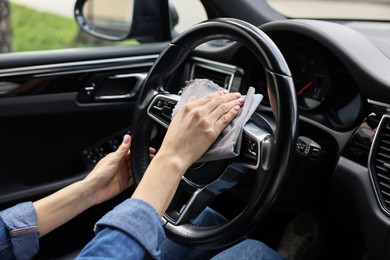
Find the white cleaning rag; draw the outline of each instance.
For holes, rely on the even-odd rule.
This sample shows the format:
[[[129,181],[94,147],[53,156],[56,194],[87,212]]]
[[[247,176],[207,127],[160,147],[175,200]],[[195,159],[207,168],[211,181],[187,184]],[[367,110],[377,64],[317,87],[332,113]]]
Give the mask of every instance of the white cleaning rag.
[[[246,100],[244,104],[236,118],[225,128],[217,139],[208,150],[197,162],[205,162],[230,158],[238,156],[241,148],[243,127],[259,105],[263,97],[261,94],[255,94],[255,88],[250,87],[246,95],[241,96]],[[207,79],[194,79],[196,80],[187,81],[182,93],[181,97],[172,112],[172,119],[177,114],[184,104],[188,102],[191,96],[194,96],[198,98],[205,96],[216,91],[225,89],[216,84],[212,81]]]

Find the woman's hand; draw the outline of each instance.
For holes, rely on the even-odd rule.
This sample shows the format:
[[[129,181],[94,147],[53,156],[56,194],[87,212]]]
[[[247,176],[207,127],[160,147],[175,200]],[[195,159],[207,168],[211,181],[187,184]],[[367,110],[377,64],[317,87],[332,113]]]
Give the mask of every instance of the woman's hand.
[[[90,173],[83,180],[74,183],[56,192],[33,203],[36,213],[40,236],[43,236],[58,227],[67,222],[85,210],[92,206],[107,200],[120,193],[133,184],[130,159],[130,150],[131,138],[129,135],[125,135],[122,143],[116,151],[109,154],[102,158]],[[155,148],[150,148],[150,158],[154,158]]]
[[[133,184],[132,171],[130,157],[131,136],[125,135],[121,144],[116,151],[110,153],[100,160],[94,168],[83,181],[91,188],[95,191],[94,197],[96,200],[93,204],[98,204],[107,200],[113,197],[132,185]],[[149,148],[150,156],[151,160],[156,152],[154,148]]]
[[[183,167],[187,168],[191,166],[193,162],[200,158],[217,138],[224,128],[235,118],[244,102],[244,100],[239,93],[228,93],[225,89],[198,99],[192,97],[188,103],[184,105],[179,113],[175,116],[170,125],[159,152],[163,151],[169,153],[173,156],[178,155],[184,164]]]

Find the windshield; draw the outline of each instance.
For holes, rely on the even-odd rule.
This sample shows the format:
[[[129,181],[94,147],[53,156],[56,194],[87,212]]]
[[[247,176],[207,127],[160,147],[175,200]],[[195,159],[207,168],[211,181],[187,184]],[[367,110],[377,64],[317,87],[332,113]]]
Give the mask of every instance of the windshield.
[[[285,16],[291,18],[307,18],[330,19],[342,19],[365,20],[390,20],[390,0],[266,0],[270,6]]]

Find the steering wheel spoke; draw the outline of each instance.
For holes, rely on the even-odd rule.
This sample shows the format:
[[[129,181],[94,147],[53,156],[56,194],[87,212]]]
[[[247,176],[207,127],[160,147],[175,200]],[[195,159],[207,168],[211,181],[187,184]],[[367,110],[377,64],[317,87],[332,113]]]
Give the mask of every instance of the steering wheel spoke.
[[[273,137],[272,126],[264,118],[257,114],[256,116],[252,117],[250,121],[247,122],[243,129],[242,143],[240,155],[236,158],[236,162],[241,164],[251,169],[256,169],[260,166],[264,168],[267,168],[269,157],[270,151],[269,151],[272,147],[272,142],[270,143]]]
[[[173,199],[168,209],[164,215],[164,219],[175,226],[190,222],[196,218],[202,211],[212,203],[215,198],[223,192],[230,189],[236,185],[244,175],[248,172],[246,167],[242,166],[243,165],[233,163],[229,165],[220,177],[213,183],[206,185],[198,185],[190,181],[184,176],[181,181]]]
[[[180,96],[172,94],[159,94],[154,97],[147,110],[147,113],[149,117],[162,126],[166,128],[167,128],[171,121],[171,117],[173,109],[177,103],[180,98]]]

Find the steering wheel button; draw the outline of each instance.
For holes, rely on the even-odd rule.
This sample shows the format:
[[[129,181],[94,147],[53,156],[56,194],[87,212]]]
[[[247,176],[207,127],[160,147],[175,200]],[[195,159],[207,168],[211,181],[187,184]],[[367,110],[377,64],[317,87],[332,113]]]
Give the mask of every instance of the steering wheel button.
[[[314,160],[319,158],[320,154],[320,149],[318,148],[313,148],[310,153],[309,156],[309,158]]]

